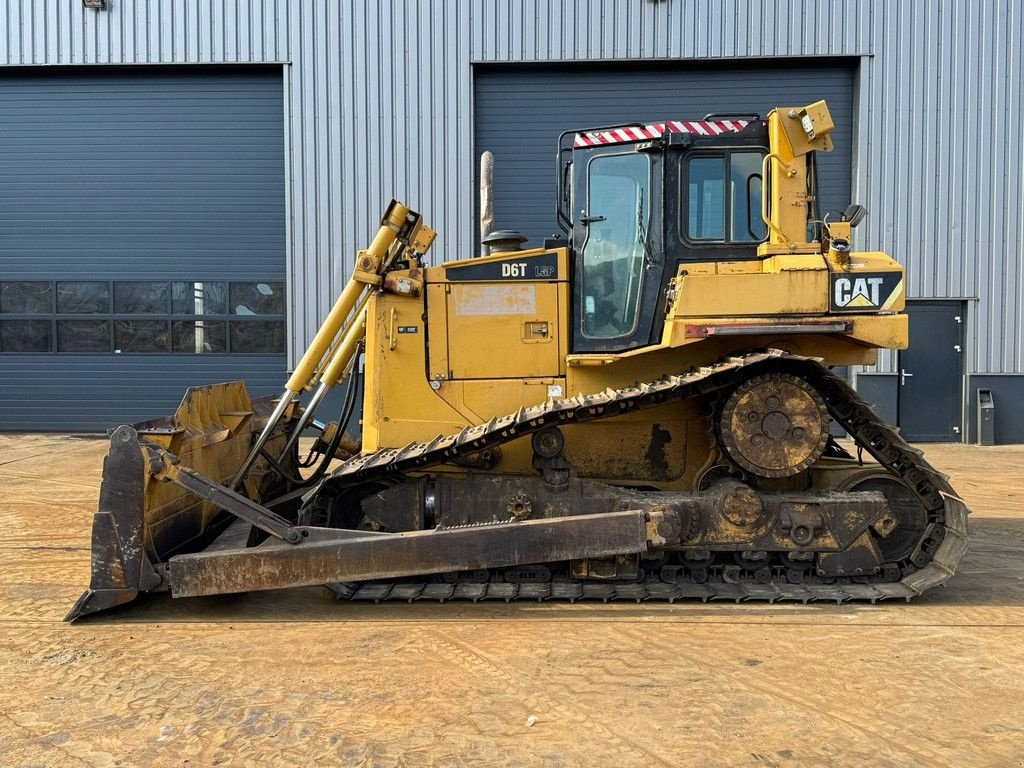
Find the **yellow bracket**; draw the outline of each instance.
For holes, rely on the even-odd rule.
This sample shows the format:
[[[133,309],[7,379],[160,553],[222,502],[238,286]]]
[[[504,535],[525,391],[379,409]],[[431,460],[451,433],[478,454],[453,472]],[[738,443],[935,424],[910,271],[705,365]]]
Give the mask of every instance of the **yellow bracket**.
[[[762,219],[774,234],[790,248],[794,248],[795,244],[786,235],[768,216],[769,162],[774,159],[789,176],[795,175],[796,171],[776,153],[771,153],[764,156],[762,163]]]

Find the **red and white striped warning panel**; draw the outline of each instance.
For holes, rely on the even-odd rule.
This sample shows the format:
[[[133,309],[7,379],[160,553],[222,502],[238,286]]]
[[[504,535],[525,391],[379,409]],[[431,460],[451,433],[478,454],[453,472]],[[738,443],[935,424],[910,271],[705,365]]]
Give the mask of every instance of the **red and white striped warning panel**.
[[[741,132],[749,122],[745,120],[717,120],[713,121],[669,121],[642,126],[627,126],[601,131],[595,131],[575,134],[574,147],[586,147],[658,139],[666,133],[688,133],[704,136],[716,136],[728,132]]]

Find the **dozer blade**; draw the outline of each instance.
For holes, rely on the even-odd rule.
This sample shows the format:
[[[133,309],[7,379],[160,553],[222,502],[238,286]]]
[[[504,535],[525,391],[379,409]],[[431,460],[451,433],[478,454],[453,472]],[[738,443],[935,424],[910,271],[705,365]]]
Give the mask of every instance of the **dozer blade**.
[[[593,558],[645,551],[664,515],[653,515],[640,510],[623,511],[399,533],[380,533],[313,528],[298,528],[305,540],[297,546],[271,539],[257,547],[210,551],[174,557],[169,563],[171,592],[175,598],[307,586],[478,569],[486,569],[585,558]]]
[[[64,619],[69,620],[131,602],[142,592],[167,589],[163,568],[157,569],[174,555],[197,552],[209,545],[234,518],[218,506],[171,482],[162,482],[151,474],[153,452],[172,454],[181,465],[223,484],[230,483],[244,461],[256,435],[263,428],[274,404],[270,397],[251,401],[242,381],[191,388],[172,417],[114,429],[104,463],[98,510],[93,519],[90,585]],[[261,460],[245,478],[245,494],[258,503],[289,489]],[[294,423],[290,415],[267,443],[267,452],[278,456],[283,449],[289,425]]]

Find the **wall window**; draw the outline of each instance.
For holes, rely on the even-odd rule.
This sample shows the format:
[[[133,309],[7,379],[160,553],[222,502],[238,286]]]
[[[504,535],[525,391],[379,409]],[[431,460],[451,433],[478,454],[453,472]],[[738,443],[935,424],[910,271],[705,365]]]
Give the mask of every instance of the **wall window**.
[[[230,292],[231,302],[231,313],[238,315],[252,315],[283,314],[284,310],[283,283],[259,282],[232,283]]]
[[[52,329],[51,322],[47,320],[23,319],[0,321],[0,351],[15,352],[52,352]]]
[[[204,320],[172,320],[171,340],[172,339],[172,352],[187,354],[220,353],[227,352],[227,340],[226,323],[222,321]],[[232,350],[236,352],[249,351],[237,347]],[[269,348],[275,348],[273,344]]]
[[[53,284],[49,282],[23,281],[0,282],[0,314],[19,314],[28,315],[51,314],[53,310]]]
[[[107,315],[111,312],[110,284],[106,282],[86,281],[61,281],[56,283],[57,307],[57,314]]]
[[[172,313],[183,315],[227,315],[227,283],[219,281],[187,282],[176,281],[171,284]]]
[[[166,315],[169,311],[170,283],[161,281],[119,281],[114,283],[114,313],[119,314],[153,314]]]
[[[257,354],[285,352],[284,285],[281,281],[107,281],[69,280],[65,281],[0,281],[0,353],[214,354],[233,353]]]
[[[57,331],[57,352],[109,352],[111,340],[111,321],[107,319],[89,319],[67,320],[61,319],[56,321]]]
[[[692,157],[687,164],[685,206],[685,226],[681,229],[691,241],[760,243],[767,235],[767,228],[761,216],[762,189],[761,166],[763,156],[760,152],[737,151],[721,154]]]

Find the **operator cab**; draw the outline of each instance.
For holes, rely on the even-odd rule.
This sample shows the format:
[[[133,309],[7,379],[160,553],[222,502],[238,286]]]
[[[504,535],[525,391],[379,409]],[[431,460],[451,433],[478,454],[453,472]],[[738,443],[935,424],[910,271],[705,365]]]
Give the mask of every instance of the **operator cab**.
[[[570,236],[574,274],[572,351],[576,353],[620,351],[657,343],[664,326],[668,284],[683,262],[733,261],[757,258],[757,246],[769,236],[762,214],[762,162],[769,149],[768,124],[758,116],[708,116],[700,122],[667,121],[663,123],[602,128],[564,133],[559,142],[558,222]]]

